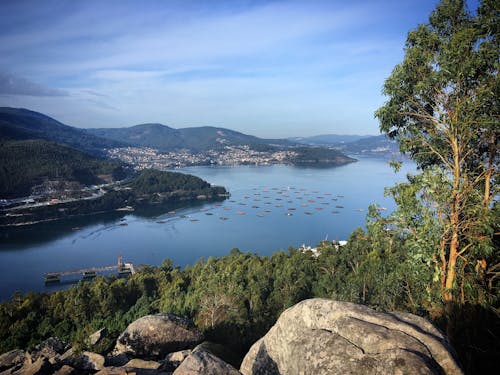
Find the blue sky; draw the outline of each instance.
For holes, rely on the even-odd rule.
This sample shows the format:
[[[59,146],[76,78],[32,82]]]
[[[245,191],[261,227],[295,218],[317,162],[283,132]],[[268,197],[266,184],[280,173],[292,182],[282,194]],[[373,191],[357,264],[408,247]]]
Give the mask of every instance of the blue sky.
[[[0,4],[0,106],[24,107],[47,114],[69,125],[80,127],[118,127],[150,122],[159,122],[176,128],[206,125],[220,126],[263,137],[306,136],[320,134],[378,134],[378,124],[372,113],[385,101],[380,91],[384,81],[402,57],[407,32],[426,20],[438,1],[423,0],[277,1],[182,1],[2,0]]]

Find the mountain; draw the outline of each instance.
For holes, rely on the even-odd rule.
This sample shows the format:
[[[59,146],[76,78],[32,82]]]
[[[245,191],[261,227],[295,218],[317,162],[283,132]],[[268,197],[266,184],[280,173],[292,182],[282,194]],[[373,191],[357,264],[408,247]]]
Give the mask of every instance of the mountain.
[[[88,153],[96,155],[102,155],[104,148],[120,147],[125,144],[119,141],[100,138],[83,130],[66,125],[50,117],[43,114],[25,109],[19,108],[0,107],[0,141],[13,140],[42,139],[69,146]]]
[[[223,128],[207,126],[175,129],[165,125],[159,124],[141,124],[132,127],[116,128],[102,128],[86,129],[87,133],[113,141],[124,142],[132,146],[141,147],[149,147],[157,149],[164,152],[186,149],[197,152],[220,148],[226,145],[266,145],[273,144],[280,145],[291,146],[295,143],[285,140],[264,139]]]
[[[345,143],[354,142],[364,138],[372,137],[368,135],[349,135],[327,134],[324,135],[319,135],[308,137],[296,137],[288,138],[290,141],[304,144],[315,145],[335,145]]]
[[[342,145],[338,145],[338,149],[345,153],[352,154],[361,154],[371,156],[385,156],[400,155],[398,143],[395,141],[390,139],[384,135],[380,135],[378,136],[374,136],[363,138],[353,142],[346,143]]]
[[[5,141],[0,143],[0,198],[11,198],[29,196],[35,186],[54,181],[61,183],[75,183],[88,186],[121,179],[126,175],[119,162],[103,160],[74,149],[44,140],[23,140],[21,141]]]

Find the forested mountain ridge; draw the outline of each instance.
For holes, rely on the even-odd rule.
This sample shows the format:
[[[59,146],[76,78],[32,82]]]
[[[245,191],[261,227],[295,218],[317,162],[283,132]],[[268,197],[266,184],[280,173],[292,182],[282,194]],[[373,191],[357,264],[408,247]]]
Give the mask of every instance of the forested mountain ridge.
[[[7,198],[23,197],[31,194],[34,187],[48,181],[75,182],[84,186],[109,182],[124,178],[125,172],[120,162],[104,160],[77,150],[51,142],[43,140],[23,140],[17,141],[0,142],[0,198]]]
[[[175,129],[162,124],[141,124],[130,127],[116,128],[103,128],[85,129],[90,134],[112,140],[125,142],[132,146],[141,147],[148,147],[157,149],[163,152],[168,152],[183,149],[187,149],[193,152],[201,152],[233,145],[264,145],[277,144],[285,146],[291,146],[295,143],[282,139],[273,140],[271,139],[264,139],[249,135],[225,128],[207,126],[183,128]]]
[[[97,137],[82,130],[71,126],[66,125],[46,115],[26,109],[20,108],[0,107],[0,140],[13,140],[42,139],[62,144],[91,154],[102,155],[105,148],[124,146],[123,142]]]

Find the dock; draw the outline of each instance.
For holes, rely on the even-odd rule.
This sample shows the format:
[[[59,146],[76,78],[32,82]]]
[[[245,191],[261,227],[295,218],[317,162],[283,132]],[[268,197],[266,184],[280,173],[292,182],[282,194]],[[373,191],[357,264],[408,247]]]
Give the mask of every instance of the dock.
[[[61,281],[61,277],[71,275],[82,275],[82,280],[91,280],[97,276],[99,272],[119,271],[118,272],[119,275],[126,275],[135,274],[133,263],[129,262],[123,262],[122,257],[123,256],[119,256],[117,264],[108,266],[94,267],[86,268],[82,269],[61,271],[53,272],[46,273],[44,276],[45,284],[49,284],[58,283]]]

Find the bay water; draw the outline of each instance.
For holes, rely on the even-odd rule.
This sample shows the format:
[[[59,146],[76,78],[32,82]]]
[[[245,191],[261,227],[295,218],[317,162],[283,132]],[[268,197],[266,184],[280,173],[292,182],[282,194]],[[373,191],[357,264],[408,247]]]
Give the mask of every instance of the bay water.
[[[414,172],[414,165],[406,163],[396,175],[384,159],[358,158],[358,162],[338,167],[320,168],[277,165],[270,166],[190,167],[178,171],[199,176],[212,184],[225,186],[232,195],[222,202],[200,202],[152,207],[131,212],[117,212],[81,217],[17,228],[0,229],[0,300],[7,300],[17,291],[48,291],[65,287],[74,280],[70,278],[60,285],[44,286],[44,273],[117,264],[118,255],[135,265],[159,265],[166,257],[181,267],[195,263],[198,259],[226,255],[234,247],[242,251],[267,255],[280,250],[303,245],[314,246],[324,239],[346,241],[353,230],[364,225],[368,206],[375,202],[386,214],[395,208],[392,198],[384,197],[384,188],[404,180],[407,172]]]

